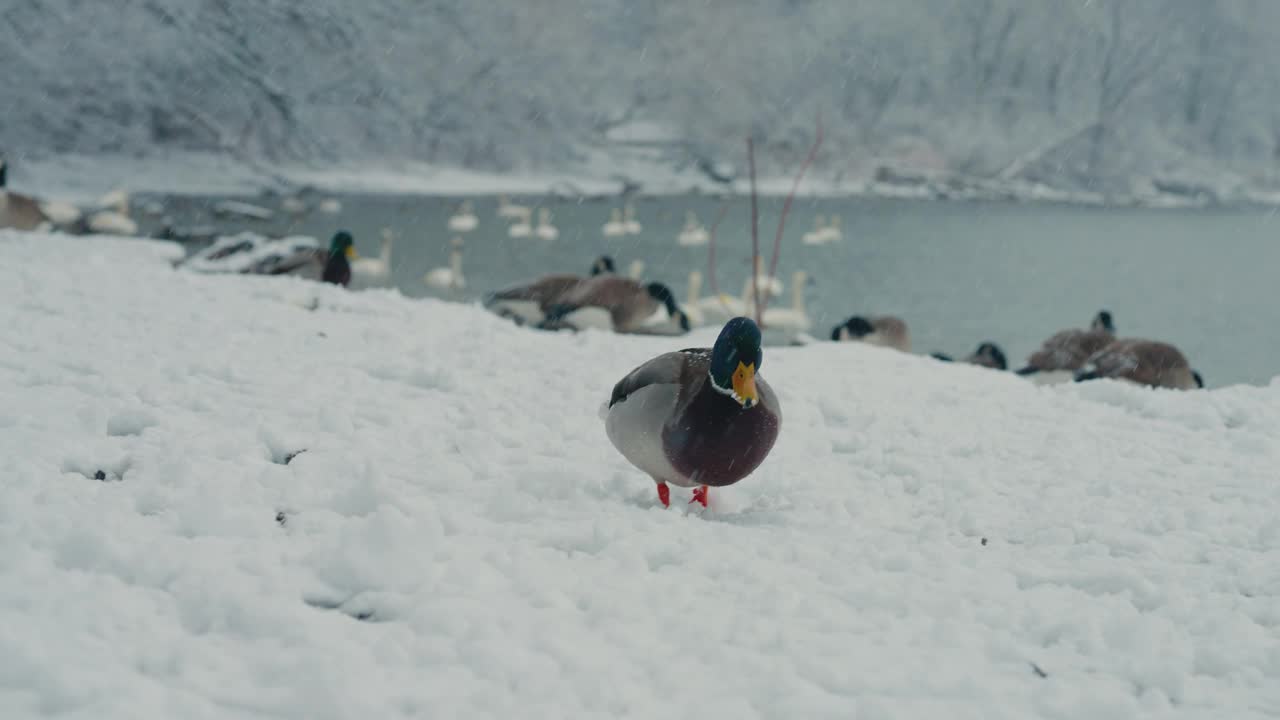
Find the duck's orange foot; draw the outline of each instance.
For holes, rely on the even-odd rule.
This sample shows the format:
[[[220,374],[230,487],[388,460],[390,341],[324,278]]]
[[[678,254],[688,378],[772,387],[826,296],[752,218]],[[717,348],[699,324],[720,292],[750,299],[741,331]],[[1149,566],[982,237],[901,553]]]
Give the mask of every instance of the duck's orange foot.
[[[708,503],[708,486],[704,485],[694,489],[692,498],[689,502],[689,504],[696,502],[700,503],[703,507],[707,507]]]
[[[663,482],[659,482],[657,485],[658,496],[664,507],[669,507],[670,503],[670,493],[669,486]]]

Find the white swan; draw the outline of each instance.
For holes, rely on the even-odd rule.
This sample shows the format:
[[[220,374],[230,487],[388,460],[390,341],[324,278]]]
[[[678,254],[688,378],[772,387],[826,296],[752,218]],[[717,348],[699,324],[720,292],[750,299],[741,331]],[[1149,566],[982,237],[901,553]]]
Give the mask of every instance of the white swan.
[[[827,221],[824,215],[818,215],[815,219],[814,229],[805,233],[802,237],[802,242],[807,245],[821,245],[829,242]]]
[[[835,242],[843,239],[843,234],[841,228],[841,217],[838,215],[833,215],[830,220],[830,224],[826,229],[825,234],[826,242]]]
[[[785,289],[783,283],[775,277],[767,275],[764,270],[762,257],[757,256],[754,261],[755,273],[755,287],[753,288],[752,278],[748,276],[744,289],[744,298],[749,298],[752,294],[754,289],[758,289],[762,297],[767,294],[771,297],[778,297],[782,295]]]
[[[516,219],[527,216],[530,210],[528,207],[512,203],[506,195],[499,195],[497,214],[499,218]]]
[[[623,219],[622,211],[616,207],[611,210],[610,220],[602,226],[602,234],[606,237],[619,237],[627,234],[627,229]]]
[[[280,207],[281,211],[292,216],[299,217],[306,213],[308,208],[306,203],[299,195],[290,195],[283,198],[280,203]]]
[[[551,224],[551,213],[549,209],[545,208],[539,208],[539,221],[534,231],[535,235],[539,238],[548,241],[557,239],[559,236],[559,231],[555,226]]]
[[[317,205],[317,208],[320,212],[328,214],[336,214],[340,213],[342,209],[342,205],[340,201],[334,198],[326,198]]]
[[[679,246],[699,246],[707,244],[709,240],[709,233],[701,224],[692,210],[686,211],[685,224],[677,238]]]
[[[129,196],[124,190],[115,190],[104,195],[97,203],[100,209],[90,215],[85,223],[92,233],[129,236],[138,234],[138,224],[129,217]]]
[[[478,219],[472,209],[472,203],[468,200],[464,200],[455,214],[450,217],[447,224],[449,231],[454,232],[465,233],[473,231],[478,227]]]
[[[512,238],[527,238],[533,233],[533,225],[531,220],[530,213],[526,211],[524,215],[516,222],[509,226],[508,231],[508,236]]]
[[[448,267],[437,267],[427,272],[424,276],[423,281],[426,285],[437,289],[450,290],[459,290],[465,288],[465,280],[462,273],[462,238],[455,237],[451,242],[450,263]]]
[[[391,263],[392,247],[394,240],[394,232],[388,228],[383,228],[380,250],[378,257],[361,257],[355,260],[351,264],[353,280],[359,280],[366,284],[384,284],[388,282],[391,274]]]
[[[641,225],[635,218],[635,210],[633,204],[629,202],[624,206],[623,217],[623,223],[625,232],[630,235],[635,235],[640,233],[642,229]]]
[[[762,320],[766,328],[785,330],[792,333],[807,333],[812,327],[812,322],[807,313],[804,306],[804,292],[807,279],[807,274],[801,269],[792,274],[792,306],[788,308],[767,308],[762,315]]]
[[[697,270],[689,272],[687,298],[683,307],[692,327],[702,326],[705,322],[705,315],[701,306],[702,299],[700,295],[702,280],[702,274]]]

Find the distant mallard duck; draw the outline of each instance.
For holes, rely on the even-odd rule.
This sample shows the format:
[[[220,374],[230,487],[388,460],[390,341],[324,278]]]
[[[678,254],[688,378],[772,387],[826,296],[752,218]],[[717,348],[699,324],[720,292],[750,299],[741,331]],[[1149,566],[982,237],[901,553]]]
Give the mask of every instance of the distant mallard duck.
[[[761,331],[748,317],[732,318],[721,331],[713,347],[690,349],[662,354],[637,367],[614,386],[605,414],[606,434],[625,459],[655,480],[661,504],[669,506],[669,484],[695,488],[692,501],[707,506],[709,487],[730,486],[751,474],[768,456],[781,428],[781,410],[776,394],[759,374],[762,362]]]
[[[336,233],[332,238],[328,257],[322,275],[322,280],[327,283],[339,284],[345,287],[349,285],[351,277],[351,269],[350,260],[358,258],[351,234],[344,230]]]

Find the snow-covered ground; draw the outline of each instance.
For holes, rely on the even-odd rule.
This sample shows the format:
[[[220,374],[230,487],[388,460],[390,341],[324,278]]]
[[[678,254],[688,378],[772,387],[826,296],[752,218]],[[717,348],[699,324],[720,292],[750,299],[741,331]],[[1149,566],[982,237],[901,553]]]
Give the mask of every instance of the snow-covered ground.
[[[849,344],[767,349],[763,372],[783,402],[783,434],[766,464],[739,485],[713,492],[709,511],[659,507],[652,483],[620,459],[606,439],[596,410],[618,377],[652,354],[709,340],[541,334],[513,327],[474,308],[278,278],[205,276],[171,269],[173,247],[147,242],[0,233],[0,305],[6,308],[0,367],[0,717],[169,718],[1089,718],[1265,718],[1280,712],[1280,383],[1197,392],[1152,391],[1108,382],[1046,389],[1004,374]]]

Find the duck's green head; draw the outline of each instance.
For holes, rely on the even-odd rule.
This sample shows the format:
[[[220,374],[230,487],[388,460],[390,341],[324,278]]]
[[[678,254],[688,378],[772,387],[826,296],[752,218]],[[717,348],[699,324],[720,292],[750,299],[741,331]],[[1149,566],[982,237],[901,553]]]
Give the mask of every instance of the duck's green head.
[[[344,254],[347,258],[352,259],[358,257],[354,247],[354,242],[352,236],[348,231],[343,230],[336,232],[332,239],[329,251],[331,255]]]
[[[730,396],[744,408],[750,408],[758,402],[755,377],[762,363],[761,331],[755,322],[745,317],[735,317],[727,322],[720,333],[712,349],[709,373],[713,384],[719,391]]]

